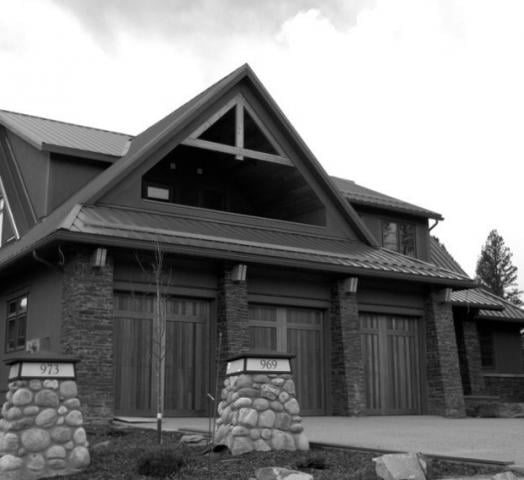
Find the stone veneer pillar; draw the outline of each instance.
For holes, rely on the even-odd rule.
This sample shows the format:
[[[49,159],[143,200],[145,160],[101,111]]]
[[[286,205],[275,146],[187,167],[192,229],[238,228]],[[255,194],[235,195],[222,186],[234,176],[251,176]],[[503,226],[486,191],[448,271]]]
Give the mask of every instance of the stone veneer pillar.
[[[62,319],[60,333],[60,343],[63,352],[75,355],[81,359],[77,371],[78,385],[83,402],[83,410],[87,420],[91,422],[102,422],[112,418],[114,401],[113,368],[113,266],[111,258],[108,254],[106,265],[102,267],[94,267],[89,263],[94,247],[80,247],[65,251],[66,263],[64,269],[63,282]]]
[[[83,427],[83,419],[77,394],[77,386],[74,380],[45,379],[30,379],[10,381],[5,403],[2,407],[0,425],[0,479],[5,480],[30,480],[77,473],[89,465],[90,461],[86,433]]]
[[[230,375],[225,379],[218,408],[217,430],[215,437],[215,444],[227,445],[234,456],[253,451],[286,450],[309,450],[309,443],[304,432],[299,404],[295,396],[295,385],[291,374],[287,373],[264,374],[256,373],[243,373],[239,375]]]
[[[462,324],[467,371],[471,393],[471,395],[481,395],[485,393],[485,388],[484,379],[482,373],[480,343],[478,331],[476,322],[472,320],[464,320]]]
[[[343,281],[338,281],[332,287],[330,315],[331,355],[331,385],[332,409],[334,415],[361,415],[366,406],[364,370],[358,310],[357,293],[345,293],[343,287]]]
[[[461,379],[457,346],[451,305],[441,301],[442,295],[432,290],[427,297],[425,308],[426,332],[426,357],[428,413],[452,417],[461,417],[465,416],[464,396]]]
[[[219,386],[223,382],[225,375],[227,359],[236,354],[247,352],[250,347],[250,343],[248,319],[247,281],[241,281],[236,282],[232,280],[232,272],[233,266],[228,264],[224,268],[223,274],[219,279],[217,325],[218,332],[222,335],[221,351],[217,352],[217,360],[220,364],[220,377],[217,381]]]

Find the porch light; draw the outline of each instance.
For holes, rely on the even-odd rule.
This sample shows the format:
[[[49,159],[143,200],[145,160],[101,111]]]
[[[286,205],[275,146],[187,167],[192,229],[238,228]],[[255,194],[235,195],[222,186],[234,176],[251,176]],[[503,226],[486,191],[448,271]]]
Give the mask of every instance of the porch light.
[[[346,293],[351,293],[353,294],[357,292],[358,286],[358,277],[349,277],[343,280],[343,292]]]

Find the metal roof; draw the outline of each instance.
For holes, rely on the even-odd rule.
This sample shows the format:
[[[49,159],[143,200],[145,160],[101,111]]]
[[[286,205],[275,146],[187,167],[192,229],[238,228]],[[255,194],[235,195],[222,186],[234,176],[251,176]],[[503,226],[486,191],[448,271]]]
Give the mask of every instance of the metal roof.
[[[247,255],[257,259],[264,257],[278,263],[295,261],[317,268],[337,267],[341,270],[347,269],[358,270],[373,275],[381,272],[395,275],[399,278],[422,279],[433,281],[468,284],[471,280],[464,276],[386,249],[374,247],[340,238],[326,238],[320,235],[297,233],[288,231],[221,222],[184,216],[106,206],[83,206],[70,221],[70,225],[66,227],[69,231],[86,235],[108,237],[146,242],[152,245],[156,242],[166,245],[190,248],[198,248],[199,252],[212,251],[219,252],[222,258],[227,253],[238,255]]]
[[[442,220],[443,218],[440,214],[381,193],[362,186],[357,184],[353,181],[336,177],[331,177],[331,179],[339,190],[341,191],[344,197],[350,201],[350,203],[396,211],[402,213],[408,213],[413,215]]]
[[[0,110],[0,123],[13,132],[40,150],[53,151],[64,153],[70,151],[87,157],[89,153],[119,158],[126,153],[133,137],[129,135],[90,127],[77,125],[20,113]]]
[[[446,269],[460,273],[464,275],[468,275],[461,267],[447,250],[445,246],[434,236],[430,236],[430,261],[436,265]]]
[[[473,308],[482,308],[488,310],[504,310],[504,308],[492,295],[488,295],[483,289],[477,288],[475,289],[461,290],[452,292],[451,297],[451,304],[455,306],[461,306]]]

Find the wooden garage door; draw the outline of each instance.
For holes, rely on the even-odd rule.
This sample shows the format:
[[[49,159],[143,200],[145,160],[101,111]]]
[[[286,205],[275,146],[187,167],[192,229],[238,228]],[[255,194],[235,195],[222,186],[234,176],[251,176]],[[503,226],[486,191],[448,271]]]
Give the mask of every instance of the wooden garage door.
[[[251,348],[293,353],[297,356],[292,362],[293,373],[296,385],[297,398],[301,406],[301,414],[312,415],[325,414],[324,370],[323,312],[315,309],[280,307],[260,305],[250,305],[249,310],[250,338]]]
[[[206,398],[209,382],[209,303],[205,301],[170,297],[166,301],[167,320],[166,331],[165,392],[165,414],[173,416],[202,415],[206,413]],[[155,395],[156,389],[153,367],[156,350],[153,334],[154,296],[145,294],[135,294],[116,292],[115,298],[114,341],[115,389],[115,411],[121,415],[153,415],[156,411]]]
[[[420,320],[414,317],[391,316],[366,313],[360,315],[362,346],[365,370],[367,409],[369,414],[416,414],[421,413],[421,377],[418,327]]]

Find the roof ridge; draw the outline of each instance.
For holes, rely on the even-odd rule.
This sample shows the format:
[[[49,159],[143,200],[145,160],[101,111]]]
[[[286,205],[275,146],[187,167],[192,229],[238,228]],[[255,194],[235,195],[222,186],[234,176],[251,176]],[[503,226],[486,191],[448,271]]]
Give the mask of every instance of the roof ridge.
[[[3,113],[18,115],[22,116],[29,117],[61,124],[66,125],[98,131],[117,135],[124,136],[132,138],[136,136],[129,134],[101,128],[78,124],[77,123],[67,122],[46,117],[30,114],[8,110],[0,109],[0,114]]]

